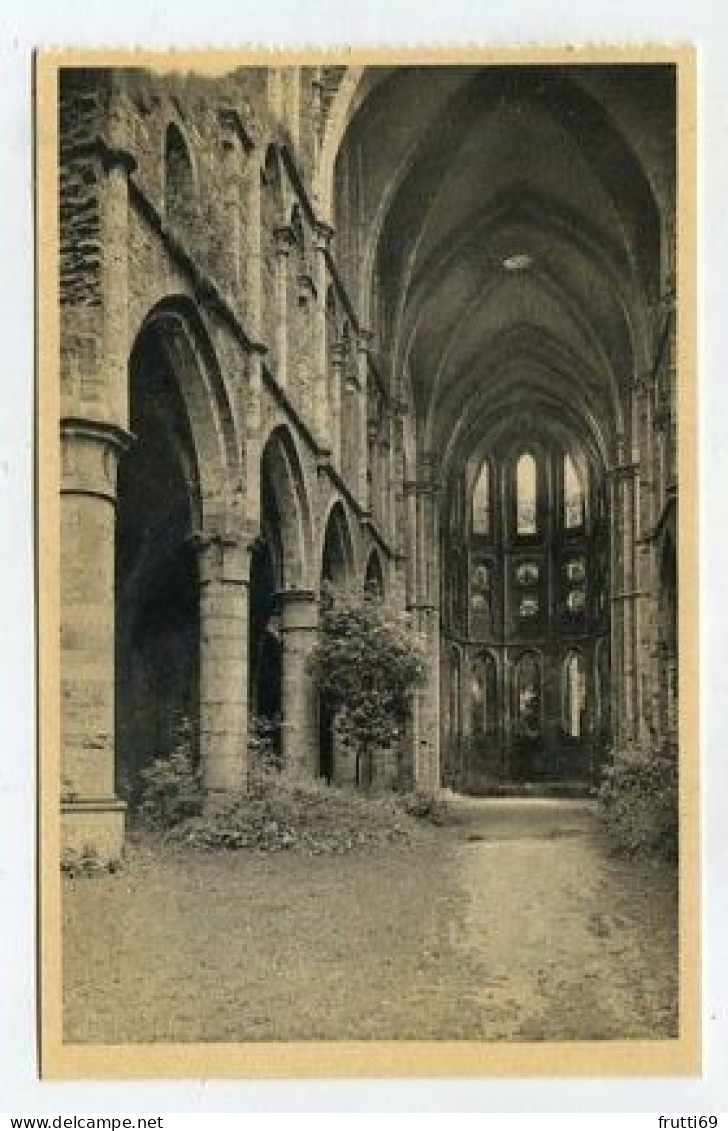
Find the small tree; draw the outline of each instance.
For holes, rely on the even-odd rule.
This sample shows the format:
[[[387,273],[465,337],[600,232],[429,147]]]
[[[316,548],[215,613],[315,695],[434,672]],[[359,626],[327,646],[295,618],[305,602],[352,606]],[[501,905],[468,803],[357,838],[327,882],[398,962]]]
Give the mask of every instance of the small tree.
[[[319,641],[311,657],[314,676],[319,691],[330,703],[342,743],[355,753],[357,783],[365,766],[370,778],[372,755],[375,749],[389,749],[402,734],[411,712],[413,691],[424,682],[426,667],[425,653],[421,639],[413,629],[409,615],[392,609],[370,592],[324,591],[324,608]]]

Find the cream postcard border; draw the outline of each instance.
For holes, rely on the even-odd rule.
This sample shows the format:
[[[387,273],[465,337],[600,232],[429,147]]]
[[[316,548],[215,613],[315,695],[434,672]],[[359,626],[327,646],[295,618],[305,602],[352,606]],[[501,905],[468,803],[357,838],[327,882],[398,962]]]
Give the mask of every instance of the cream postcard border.
[[[692,46],[600,45],[550,47],[297,50],[58,50],[39,52],[35,61],[36,403],[35,455],[38,732],[38,1026],[40,1074],[45,1079],[251,1079],[481,1076],[573,1077],[696,1076],[701,1071],[701,879],[699,701],[697,371],[697,119],[697,59]],[[675,63],[678,75],[678,186],[676,211],[678,246],[678,459],[680,498],[678,518],[680,746],[680,1036],[672,1040],[513,1043],[459,1042],[305,1042],[298,1043],[85,1045],[64,1043],[62,1033],[60,833],[59,389],[58,198],[58,70],[65,66],[148,66],[159,70],[184,69],[221,74],[240,65],[322,64],[579,64]]]

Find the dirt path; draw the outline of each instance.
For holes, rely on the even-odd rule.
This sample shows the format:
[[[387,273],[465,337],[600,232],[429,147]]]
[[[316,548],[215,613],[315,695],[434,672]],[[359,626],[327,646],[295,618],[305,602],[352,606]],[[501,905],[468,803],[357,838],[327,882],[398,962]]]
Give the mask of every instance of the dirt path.
[[[574,1039],[669,1036],[676,1028],[677,908],[673,880],[668,870],[609,859],[599,843],[592,806],[583,802],[456,799],[453,826],[442,829],[423,828],[413,843],[336,856],[169,853],[160,858],[142,844],[132,851],[127,869],[115,876],[66,881],[64,891],[65,1026],[68,1040],[109,1042],[334,1038],[396,1038]]]
[[[673,1034],[676,1026],[675,1003],[677,984],[677,895],[668,873],[652,866],[607,858],[595,833],[593,808],[581,802],[531,800],[510,802],[460,799],[456,807],[462,841],[453,851],[453,862],[463,889],[463,916],[454,944],[463,955],[462,969],[468,971],[470,986],[481,1007],[480,1030],[485,1037],[526,1040],[623,1038]]]

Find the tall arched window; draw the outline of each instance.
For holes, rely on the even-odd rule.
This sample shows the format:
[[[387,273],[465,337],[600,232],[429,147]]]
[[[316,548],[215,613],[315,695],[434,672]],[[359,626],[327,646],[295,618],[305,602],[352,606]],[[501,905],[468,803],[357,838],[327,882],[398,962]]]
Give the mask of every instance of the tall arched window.
[[[572,457],[568,453],[564,455],[563,468],[563,476],[564,494],[563,498],[564,510],[564,525],[567,530],[580,529],[584,524],[584,492],[580,476]]]
[[[516,712],[518,728],[522,737],[535,738],[541,733],[541,666],[539,657],[534,653],[526,653],[519,658],[515,673]]]
[[[516,529],[518,535],[532,535],[537,533],[537,468],[535,459],[531,454],[526,452],[519,457],[516,467]]]
[[[473,666],[472,691],[471,702],[472,730],[475,735],[487,736],[496,730],[497,710],[496,670],[494,658],[489,655],[483,655],[476,659]]]
[[[488,535],[490,531],[490,467],[486,459],[480,469],[474,488],[472,498],[472,532],[476,535]]]
[[[565,733],[572,738],[579,738],[583,736],[585,725],[586,693],[586,676],[583,658],[580,653],[572,652],[566,658],[564,667],[563,708],[563,722]]]
[[[165,139],[165,208],[167,219],[173,223],[181,224],[193,220],[195,208],[195,190],[193,169],[187,146],[180,130],[173,122],[167,128]]]

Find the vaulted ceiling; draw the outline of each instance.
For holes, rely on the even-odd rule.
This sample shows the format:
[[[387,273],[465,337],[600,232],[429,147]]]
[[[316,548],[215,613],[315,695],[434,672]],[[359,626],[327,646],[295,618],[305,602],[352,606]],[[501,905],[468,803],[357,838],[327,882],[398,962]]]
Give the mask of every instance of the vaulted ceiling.
[[[654,312],[663,274],[661,216],[670,212],[674,190],[674,76],[669,66],[627,65],[620,67],[411,67],[375,69],[366,76],[366,91],[350,121],[336,168],[337,220],[349,247],[349,280],[376,326],[380,360],[392,389],[410,392],[416,411],[418,445],[448,465],[464,463],[508,414],[526,411],[567,424],[584,445],[608,461],[617,434],[626,430],[624,389],[649,366],[653,348]]]

